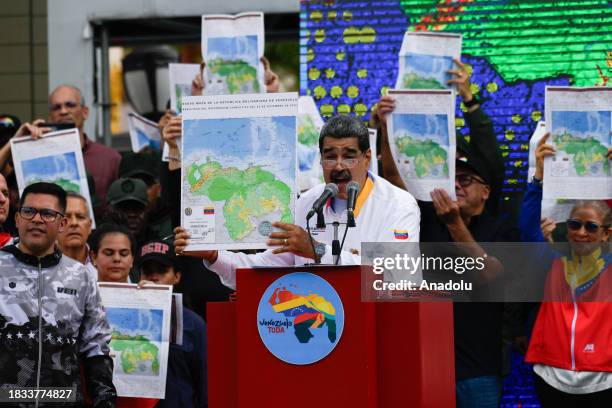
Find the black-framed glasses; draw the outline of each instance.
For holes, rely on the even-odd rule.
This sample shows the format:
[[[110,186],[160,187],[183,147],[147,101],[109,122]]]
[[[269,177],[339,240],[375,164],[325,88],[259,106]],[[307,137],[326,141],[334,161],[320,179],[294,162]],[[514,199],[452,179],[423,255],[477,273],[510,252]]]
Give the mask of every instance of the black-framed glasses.
[[[487,184],[485,181],[469,174],[459,174],[455,176],[456,180],[461,187],[466,187],[470,186],[473,182],[477,182],[481,184]]]
[[[19,212],[20,216],[28,221],[34,219],[36,214],[40,214],[41,219],[45,222],[54,222],[58,217],[62,217],[65,215],[60,212],[50,209],[46,208],[38,209],[31,207],[20,207]]]
[[[50,111],[58,111],[62,109],[63,106],[67,109],[74,109],[80,106],[79,102],[68,101],[62,104],[60,103],[50,105],[49,107]]]
[[[585,230],[589,233],[595,233],[601,228],[606,228],[609,226],[601,225],[592,221],[588,221],[584,222],[580,220],[576,219],[569,219],[565,221],[568,229],[574,231],[578,231],[584,226]]]

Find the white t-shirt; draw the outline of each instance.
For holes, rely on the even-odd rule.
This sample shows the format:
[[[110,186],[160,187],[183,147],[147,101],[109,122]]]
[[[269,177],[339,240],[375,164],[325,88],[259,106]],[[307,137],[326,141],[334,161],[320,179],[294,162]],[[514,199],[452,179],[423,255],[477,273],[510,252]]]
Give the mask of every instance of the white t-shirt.
[[[550,386],[560,391],[571,394],[585,394],[603,391],[612,388],[612,372],[573,371],[542,364],[534,364],[534,372],[538,375]]]

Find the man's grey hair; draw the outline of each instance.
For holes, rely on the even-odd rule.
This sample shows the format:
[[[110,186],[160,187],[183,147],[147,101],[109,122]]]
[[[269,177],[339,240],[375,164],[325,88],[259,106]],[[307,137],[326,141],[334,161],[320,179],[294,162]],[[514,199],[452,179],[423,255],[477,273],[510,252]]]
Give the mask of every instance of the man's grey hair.
[[[49,109],[51,106],[51,98],[55,92],[56,92],[61,88],[69,88],[77,92],[80,98],[80,103],[82,107],[86,107],[85,100],[83,94],[79,88],[73,85],[69,84],[61,84],[54,88],[52,92],[49,95],[48,101]]]
[[[77,192],[71,191],[67,191],[66,195],[67,199],[70,198],[74,198],[82,200],[84,202],[87,209],[87,217],[90,217],[89,210],[89,203],[87,199],[81,194]]]

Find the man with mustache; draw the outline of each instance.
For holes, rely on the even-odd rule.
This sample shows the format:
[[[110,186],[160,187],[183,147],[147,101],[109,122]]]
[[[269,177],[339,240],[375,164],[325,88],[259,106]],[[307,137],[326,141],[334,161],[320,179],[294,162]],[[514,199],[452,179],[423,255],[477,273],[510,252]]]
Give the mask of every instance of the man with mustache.
[[[83,404],[83,389],[86,385],[94,407],[115,407],[116,391],[112,381],[113,362],[109,355],[110,330],[96,285],[85,266],[63,255],[55,246],[57,235],[65,229],[67,221],[64,215],[66,208],[66,193],[60,186],[40,181],[25,188],[20,199],[21,205],[15,217],[19,236],[19,244],[3,247],[0,252],[0,323],[0,384],[16,389],[27,387],[46,387],[71,388],[75,394],[77,404]],[[81,384],[79,365],[83,367],[86,384]]]
[[[226,287],[235,288],[235,271],[237,267],[300,265],[319,259],[322,263],[331,264],[333,259],[330,243],[333,238],[332,222],[337,221],[343,223],[347,221],[347,184],[351,181],[358,181],[360,188],[355,209],[356,227],[348,229],[344,248],[340,256],[340,265],[357,265],[361,263],[361,242],[418,242],[420,214],[416,201],[411,194],[368,172],[371,158],[368,130],[366,126],[356,118],[344,115],[339,115],[329,119],[320,132],[319,145],[325,182],[338,184],[339,194],[327,202],[323,209],[327,228],[313,230],[314,252],[306,228],[306,215],[315,201],[323,192],[325,185],[315,186],[297,199],[295,224],[276,222],[272,224],[277,229],[269,235],[268,246],[273,247],[262,253],[249,255],[224,251],[205,251],[188,254],[203,257],[207,267],[217,273]],[[177,253],[182,253],[190,235],[182,228],[178,226],[175,230],[175,246]]]
[[[85,265],[95,279],[97,279],[97,271],[90,258],[87,241],[92,229],[92,220],[89,215],[87,199],[77,193],[67,192],[67,203],[65,215],[67,219],[67,223],[66,227],[58,236],[58,241],[61,252],[65,255]]]

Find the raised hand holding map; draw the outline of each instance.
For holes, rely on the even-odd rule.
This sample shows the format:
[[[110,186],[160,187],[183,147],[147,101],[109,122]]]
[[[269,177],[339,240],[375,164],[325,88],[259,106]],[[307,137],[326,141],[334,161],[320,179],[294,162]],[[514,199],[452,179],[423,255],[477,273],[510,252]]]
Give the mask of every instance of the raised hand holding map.
[[[610,163],[606,154],[611,145],[612,125],[612,88],[546,87],[546,117],[547,131],[551,133],[551,144],[556,148],[555,156],[544,159],[544,198],[589,199],[608,199],[612,197],[612,185]]]
[[[264,70],[260,60],[264,51],[264,33],[263,12],[248,12],[235,15],[202,15],[202,57],[206,64],[205,71],[205,79],[206,85],[204,93],[208,95],[250,93],[265,93]]]
[[[34,139],[30,136],[12,138],[10,142],[15,172],[20,195],[28,185],[38,182],[44,182],[55,183],[67,191],[78,193],[87,200],[90,217],[94,221],[93,209],[81,147],[79,130],[75,128],[48,133],[39,139]],[[95,228],[95,223],[91,226]]]
[[[181,224],[192,235],[186,251],[221,249],[265,249],[268,236],[272,230],[272,222],[279,221],[293,224],[295,199],[297,195],[296,121],[297,107],[297,93],[278,93],[261,95],[228,95],[189,97],[185,99],[183,107],[183,134],[181,150],[183,155],[181,198]]]
[[[455,194],[454,183],[456,138],[454,128],[454,93],[450,90],[429,91],[423,90],[389,90],[387,94],[395,98],[396,108],[391,115],[387,116],[388,137],[393,157],[401,177],[408,190],[418,199],[424,201],[431,201],[430,192],[435,188],[444,188],[454,200]]]
[[[399,68],[395,88],[400,89],[447,89],[451,87],[446,82],[452,78],[448,71],[454,68],[453,58],[460,60],[462,44],[462,38],[460,34],[447,33],[413,32],[406,32],[404,37],[399,55]]]

